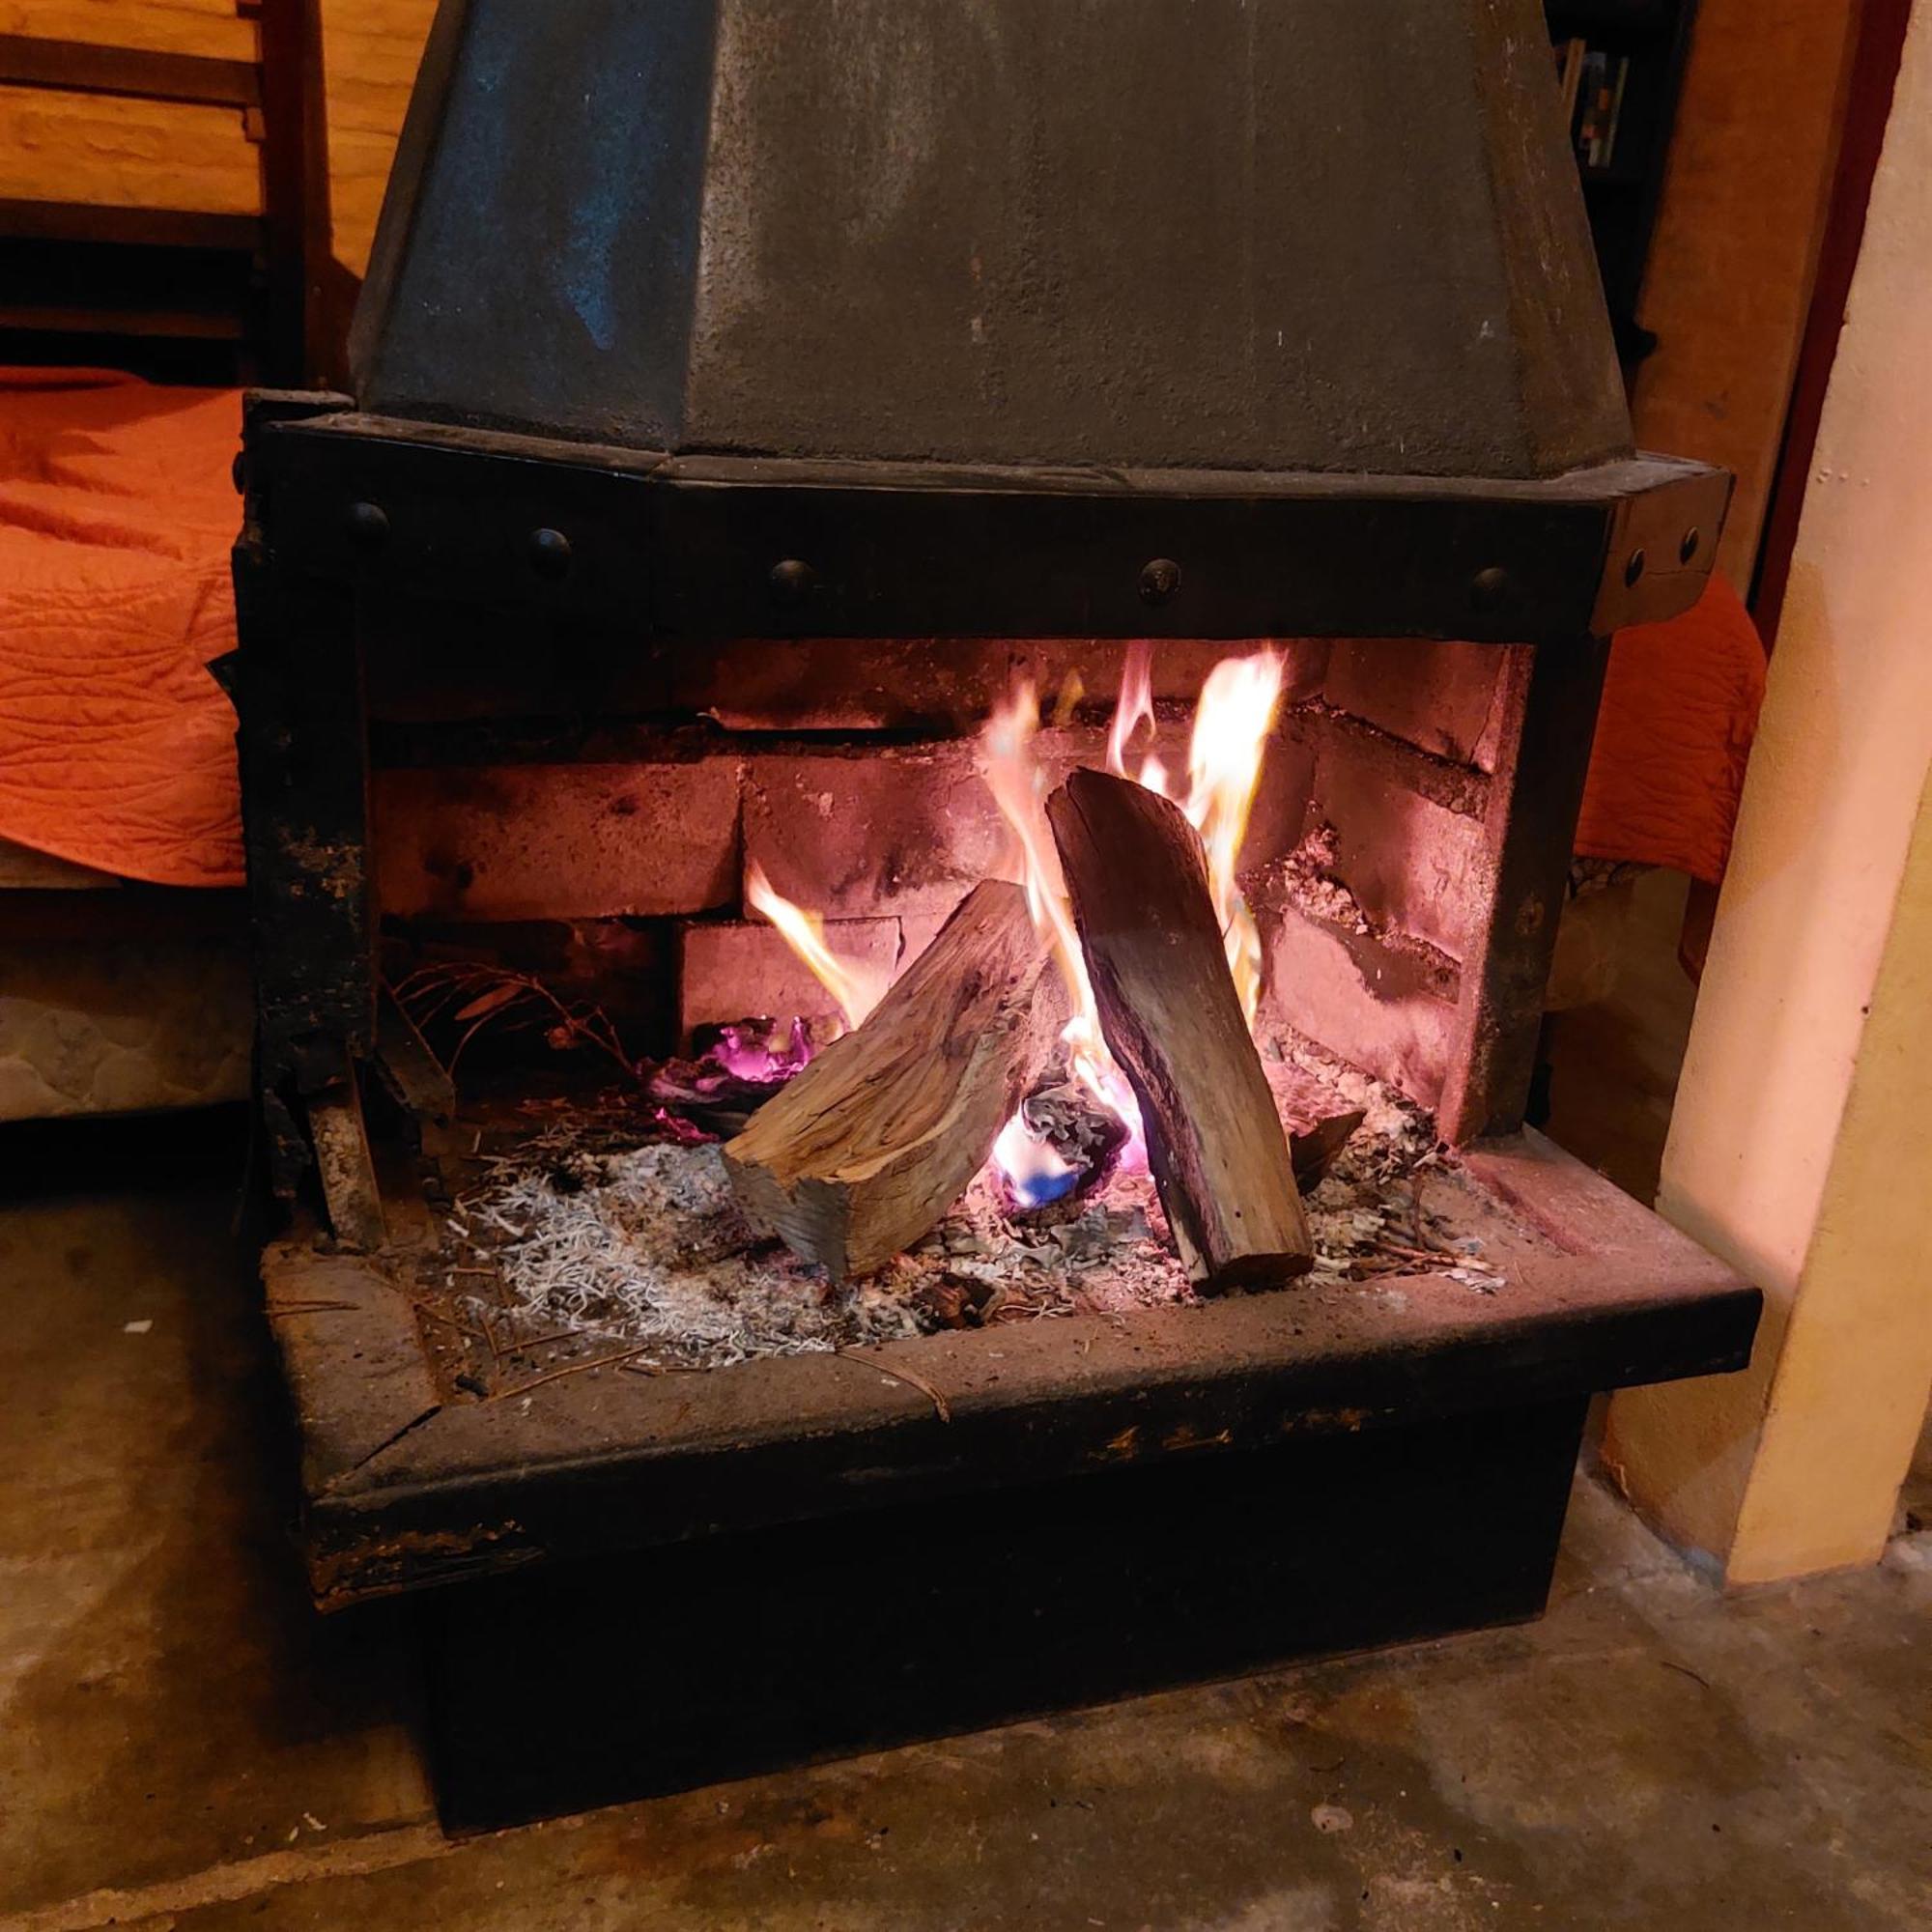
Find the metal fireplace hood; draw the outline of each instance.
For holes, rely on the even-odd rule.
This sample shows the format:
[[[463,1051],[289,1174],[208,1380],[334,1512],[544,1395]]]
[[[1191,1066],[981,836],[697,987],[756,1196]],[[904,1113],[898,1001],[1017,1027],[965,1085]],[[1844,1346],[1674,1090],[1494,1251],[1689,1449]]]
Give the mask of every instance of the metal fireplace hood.
[[[551,445],[554,459],[649,477],[686,498],[653,523],[653,627],[676,633],[1251,635],[1371,632],[1541,640],[1668,614],[1692,601],[1709,567],[1728,482],[1704,468],[1635,454],[1538,0],[441,0],[394,172],[352,343],[356,429],[438,449]],[[500,530],[519,558],[536,532]]]

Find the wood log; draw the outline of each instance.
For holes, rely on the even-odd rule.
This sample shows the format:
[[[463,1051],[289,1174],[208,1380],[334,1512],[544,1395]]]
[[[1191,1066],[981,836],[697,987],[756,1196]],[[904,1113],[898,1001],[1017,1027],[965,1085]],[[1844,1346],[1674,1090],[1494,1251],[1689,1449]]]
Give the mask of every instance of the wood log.
[[[1041,982],[1047,956],[1019,886],[986,880],[966,896],[932,944],[860,1027],[824,1050],[723,1150],[737,1200],[753,1220],[838,1280],[867,1274],[931,1230],[985,1162],[996,1136],[1037,1076],[1065,1009]]]
[[[1138,1094],[1156,1185],[1189,1277],[1201,1291],[1278,1283],[1312,1266],[1313,1243],[1299,1199],[1288,1139],[1230,976],[1199,836],[1179,808],[1150,789],[1109,774],[1082,769],[1054,793],[1046,805],[1107,1042]]]

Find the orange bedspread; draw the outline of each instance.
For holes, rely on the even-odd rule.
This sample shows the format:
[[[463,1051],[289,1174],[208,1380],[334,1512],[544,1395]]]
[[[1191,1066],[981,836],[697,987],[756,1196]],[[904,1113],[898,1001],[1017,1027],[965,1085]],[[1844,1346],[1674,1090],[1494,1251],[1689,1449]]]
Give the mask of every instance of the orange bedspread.
[[[84,865],[160,885],[238,885],[243,876],[231,705],[205,667],[235,643],[228,552],[240,523],[230,471],[241,430],[238,393],[159,387],[111,373],[0,370],[0,837]]]
[[[127,877],[172,885],[234,885],[243,878],[231,706],[204,667],[235,643],[228,553],[240,517],[229,470],[240,434],[238,394],[159,387],[111,373],[0,371],[0,838]],[[1714,882],[1722,871],[1764,679],[1764,655],[1735,591],[1718,579],[1696,610],[1669,623],[1628,630],[1615,642],[1577,844],[1580,855],[1668,866]]]
[[[1716,574],[1693,610],[1664,623],[1631,627],[1614,638],[1575,848],[1581,857],[1644,863],[1678,869],[1713,885],[1722,877],[1765,684],[1766,657],[1755,627],[1729,580]]]

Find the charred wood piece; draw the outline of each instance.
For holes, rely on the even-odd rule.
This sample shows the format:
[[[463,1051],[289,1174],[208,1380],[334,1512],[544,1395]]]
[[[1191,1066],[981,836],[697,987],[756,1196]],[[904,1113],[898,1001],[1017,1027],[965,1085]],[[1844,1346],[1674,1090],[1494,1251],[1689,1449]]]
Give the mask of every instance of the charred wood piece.
[[[1313,1242],[1300,1204],[1286,1134],[1229,972],[1199,836],[1179,809],[1154,791],[1109,774],[1082,769],[1050,797],[1047,807],[1105,1036],[1139,1097],[1155,1182],[1189,1277],[1202,1292],[1279,1283],[1312,1266]]]

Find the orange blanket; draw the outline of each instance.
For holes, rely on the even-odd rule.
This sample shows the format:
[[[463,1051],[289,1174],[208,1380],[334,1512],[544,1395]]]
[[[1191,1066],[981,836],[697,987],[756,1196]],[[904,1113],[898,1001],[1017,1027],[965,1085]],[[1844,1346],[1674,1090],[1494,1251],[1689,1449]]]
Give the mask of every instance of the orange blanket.
[[[1766,655],[1752,621],[1729,580],[1715,574],[1698,605],[1675,619],[1623,630],[1613,640],[1576,845],[1578,856],[1666,867],[1715,885],[1723,873],[1766,678]]]
[[[159,387],[102,372],[0,371],[0,838],[128,877],[171,885],[234,885],[243,878],[231,708],[204,667],[234,646],[234,616],[227,553],[240,520],[229,469],[240,437],[238,394]],[[1701,604],[1671,623],[1633,628],[1616,639],[1577,843],[1581,856],[1665,865],[1713,882],[1721,874],[1764,680],[1764,656],[1735,590],[1717,578]]]
[[[229,473],[241,428],[237,392],[165,388],[108,372],[0,370],[0,838],[130,878],[167,885],[233,886],[243,878],[231,706],[205,668],[235,643],[228,554],[241,515]]]

